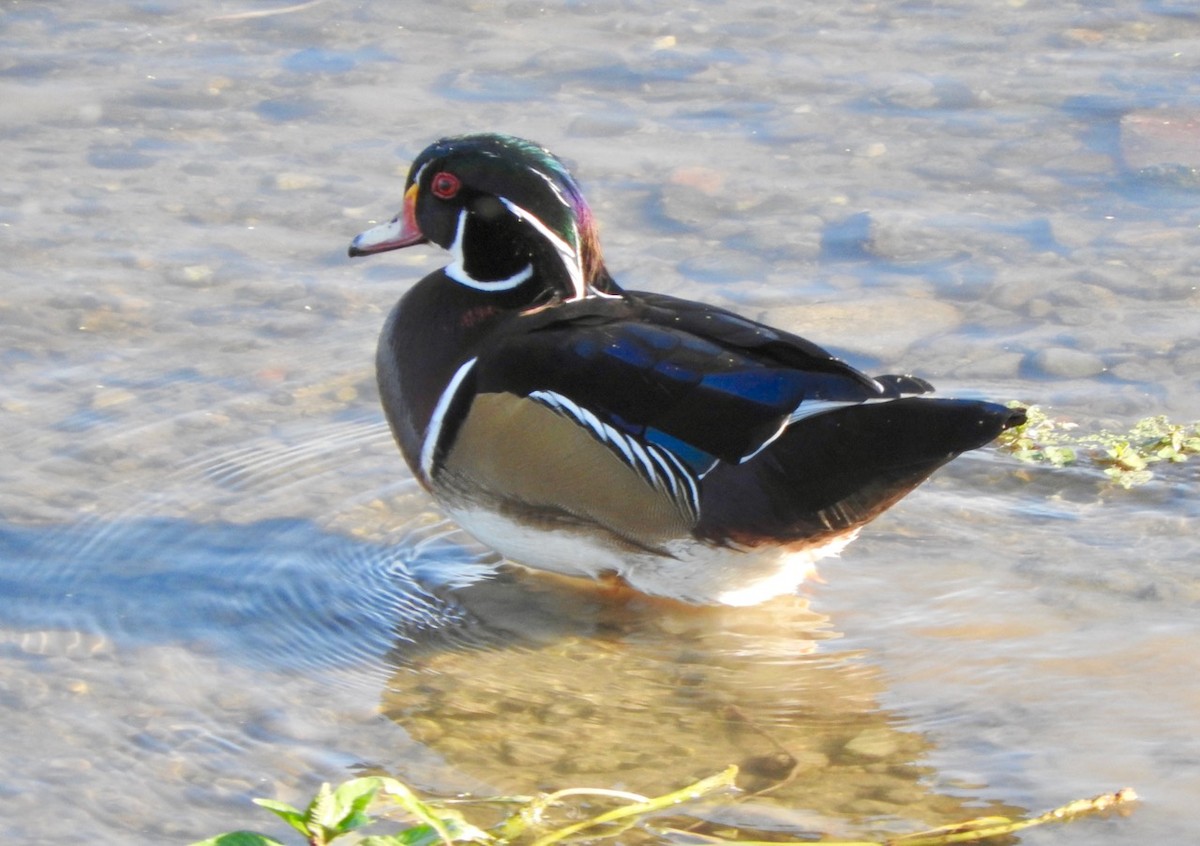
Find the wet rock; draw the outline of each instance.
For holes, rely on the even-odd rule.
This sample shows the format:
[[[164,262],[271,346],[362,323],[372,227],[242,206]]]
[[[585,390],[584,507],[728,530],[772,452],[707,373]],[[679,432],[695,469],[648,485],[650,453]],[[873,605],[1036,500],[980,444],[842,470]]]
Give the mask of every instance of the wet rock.
[[[174,283],[190,287],[201,288],[212,286],[215,279],[215,270],[208,264],[195,264],[170,269],[167,274],[168,278]]]
[[[894,787],[887,789],[883,795],[885,801],[898,805],[906,805],[918,803],[926,799],[926,795],[917,785],[909,783],[910,784],[899,784]]]
[[[952,304],[922,297],[877,297],[833,303],[820,303],[773,309],[768,313],[751,316],[815,340],[823,346],[847,353],[870,355],[882,361],[898,361],[910,346],[921,339],[947,332],[958,326],[962,319],[959,309]]]
[[[501,742],[500,755],[502,761],[512,766],[525,767],[544,767],[554,765],[562,755],[561,749],[557,744],[537,742],[527,737],[520,739],[507,739]]]
[[[1117,378],[1133,382],[1138,382],[1158,384],[1170,384],[1174,374],[1172,363],[1169,358],[1148,352],[1133,358],[1116,364],[1109,368],[1109,372]]]
[[[425,745],[434,743],[441,739],[445,733],[445,729],[435,720],[424,717],[417,717],[406,721],[405,727],[411,737],[418,742]]]
[[[1033,356],[1033,364],[1042,374],[1053,377],[1073,379],[1088,378],[1104,373],[1106,369],[1104,362],[1099,356],[1082,351],[1061,347],[1052,347],[1040,351]]]
[[[1089,268],[1075,277],[1078,282],[1084,285],[1089,296],[1099,290],[1106,295],[1106,304],[1112,305],[1112,294],[1141,297],[1161,296],[1162,281],[1153,274],[1139,268],[1113,262],[1108,262],[1102,266]]]
[[[959,239],[922,215],[904,212],[872,213],[865,249],[873,256],[893,262],[906,263],[940,261],[951,259],[963,251]]]
[[[876,74],[869,82],[874,89],[870,99],[882,105],[901,110],[919,110],[939,108],[969,108],[976,100],[968,87],[955,80],[912,73]]]
[[[767,273],[768,267],[766,263],[754,256],[719,249],[694,256],[681,262],[678,269],[684,276],[697,281],[729,284],[734,285],[747,279],[759,278]]]
[[[976,347],[966,353],[965,357],[946,363],[947,372],[964,381],[1013,379],[1017,377],[1025,357],[1022,353],[1001,351],[989,348]]]
[[[1120,123],[1120,147],[1126,166],[1136,172],[1154,173],[1163,171],[1164,166],[1173,166],[1187,173],[1200,166],[1200,111],[1168,108],[1132,111],[1122,117]]]
[[[877,799],[860,798],[848,803],[843,809],[849,813],[866,817],[887,817],[899,813],[899,809],[895,804]]]
[[[1180,345],[1182,349],[1173,356],[1173,365],[1175,373],[1181,376],[1194,377],[1200,370],[1200,346],[1189,349]]]
[[[861,759],[874,760],[881,760],[896,754],[899,748],[895,732],[885,728],[873,727],[864,730],[849,741],[843,747],[843,752],[852,757]]]
[[[131,148],[119,146],[104,146],[96,145],[88,154],[87,160],[91,166],[99,169],[126,170],[142,169],[150,167],[155,164],[156,159]]]
[[[661,215],[668,222],[687,229],[702,228],[716,223],[726,216],[727,210],[722,208],[719,200],[693,185],[671,182],[661,188],[658,198],[658,204]]]
[[[793,770],[797,763],[796,759],[791,755],[785,752],[776,752],[765,755],[759,755],[745,758],[738,764],[741,771],[749,775],[775,779],[781,779],[787,777]]]
[[[637,130],[638,122],[631,117],[597,114],[578,116],[570,123],[567,130],[569,135],[577,137],[601,137],[606,138],[627,135]]]
[[[93,410],[105,410],[134,401],[138,397],[130,391],[118,388],[101,388],[94,393],[90,405]]]
[[[1158,186],[1192,190],[1200,189],[1200,168],[1185,165],[1173,164],[1161,164],[1138,169],[1135,176],[1142,182]]]
[[[275,175],[273,179],[274,187],[283,191],[291,191],[321,188],[326,185],[326,181],[322,178],[313,174],[298,172],[284,172]]]

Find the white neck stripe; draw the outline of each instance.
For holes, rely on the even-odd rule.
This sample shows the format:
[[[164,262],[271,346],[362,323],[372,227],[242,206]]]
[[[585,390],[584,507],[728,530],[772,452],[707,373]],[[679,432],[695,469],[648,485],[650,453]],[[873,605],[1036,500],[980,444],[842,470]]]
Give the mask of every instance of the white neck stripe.
[[[446,275],[454,281],[467,287],[487,292],[500,292],[514,289],[530,278],[533,274],[532,265],[528,265],[520,271],[507,279],[484,281],[473,279],[457,261],[443,268]]]

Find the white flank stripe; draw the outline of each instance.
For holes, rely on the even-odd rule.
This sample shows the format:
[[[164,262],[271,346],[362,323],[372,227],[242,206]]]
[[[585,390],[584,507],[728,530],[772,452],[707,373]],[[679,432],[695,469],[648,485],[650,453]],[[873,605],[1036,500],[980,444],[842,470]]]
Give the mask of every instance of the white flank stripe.
[[[441,434],[445,416],[463,381],[475,364],[478,358],[472,358],[460,366],[442,393],[435,407],[422,445],[420,465],[422,473],[427,481],[431,480],[435,454]]]
[[[658,465],[662,472],[656,475],[665,478],[670,488],[670,493],[673,498],[678,499],[680,495],[678,484],[675,478],[675,474],[672,468],[668,466],[667,461],[662,454],[661,450],[656,449],[651,446],[647,448],[647,451],[653,461]]]
[[[689,488],[688,500],[692,507],[693,513],[699,514],[699,493],[697,484],[690,471],[675,454],[665,449],[655,450],[666,458],[674,465],[675,470],[672,477],[684,480]]]
[[[626,437],[621,437],[614,440],[610,439],[613,444],[619,449],[626,462],[632,465],[635,460],[629,444]]]
[[[562,395],[547,389],[530,392],[529,397],[572,418],[575,422],[591,431],[598,440],[619,452],[627,464],[653,487],[670,495],[676,502],[680,502],[695,516],[699,511],[699,494],[697,484],[691,474],[675,455],[654,445],[643,445],[634,438],[603,422],[594,413]],[[680,480],[688,487],[686,492],[680,489]]]
[[[630,439],[630,446],[633,450],[640,464],[644,467],[647,478],[654,480],[656,473],[649,456],[640,443]]]
[[[591,411],[581,406],[577,406],[577,410],[584,421],[599,437],[606,440],[608,437],[607,428],[604,423],[597,418]]]

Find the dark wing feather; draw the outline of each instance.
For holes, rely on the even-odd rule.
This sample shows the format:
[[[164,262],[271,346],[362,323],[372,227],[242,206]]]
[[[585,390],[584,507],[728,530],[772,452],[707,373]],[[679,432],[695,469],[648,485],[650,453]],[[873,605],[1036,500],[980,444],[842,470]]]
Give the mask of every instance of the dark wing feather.
[[[740,465],[724,465],[714,469],[702,489],[700,535],[714,542],[736,541],[753,545],[767,538],[774,542],[812,540],[824,535],[837,535],[871,520],[955,456],[988,443],[1006,429],[1025,422],[1025,411],[987,402],[952,399],[908,398],[847,408],[800,422],[789,429],[760,459]]]
[[[708,338],[728,348],[735,349],[764,363],[812,372],[841,376],[859,382],[868,397],[880,396],[880,386],[876,381],[807,339],[746,318],[736,313],[697,302],[649,292],[629,292],[630,299],[639,306],[647,319],[660,325],[667,325]]]
[[[892,395],[896,387],[872,380],[811,343],[721,310],[656,295],[636,294],[623,299],[594,299],[516,318],[480,356],[476,387],[483,392],[507,391],[524,397],[535,391],[552,391],[569,398],[620,430],[670,450],[698,473],[707,470],[715,459],[736,463],[774,436],[802,401],[855,402]]]

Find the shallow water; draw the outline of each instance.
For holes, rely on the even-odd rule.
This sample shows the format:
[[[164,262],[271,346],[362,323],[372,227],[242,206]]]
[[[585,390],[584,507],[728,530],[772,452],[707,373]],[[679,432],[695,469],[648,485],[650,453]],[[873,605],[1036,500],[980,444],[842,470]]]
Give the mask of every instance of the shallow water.
[[[1037,810],[1129,784],[1144,797],[1133,815],[1026,834],[1023,843],[1185,842],[1200,827],[1200,689],[1195,464],[1172,466],[1132,492],[1111,486],[1094,468],[1029,468],[987,451],[960,459],[874,525],[802,595],[755,609],[682,612],[507,571],[441,518],[406,473],[377,408],[372,367],[375,332],[403,287],[441,260],[431,249],[348,263],[348,238],[395,211],[407,162],[434,137],[490,128],[532,136],[574,163],[601,221],[609,266],[625,284],[719,302],[805,334],[869,369],[916,371],[947,393],[1038,402],[1087,429],[1125,428],[1147,414],[1199,419],[1200,87],[1194,72],[1200,17],[1187,2],[734,4],[453,2],[436,4],[99,2],[71,7],[8,0],[0,13],[0,445],[0,762],[0,831],[8,842],[182,843],[241,826],[286,834],[248,802],[255,795],[302,802],[318,783],[378,769],[432,791],[514,792],[579,784],[662,791],[738,762],[753,798],[703,811],[712,820],[799,835],[905,831],[996,810]]]

